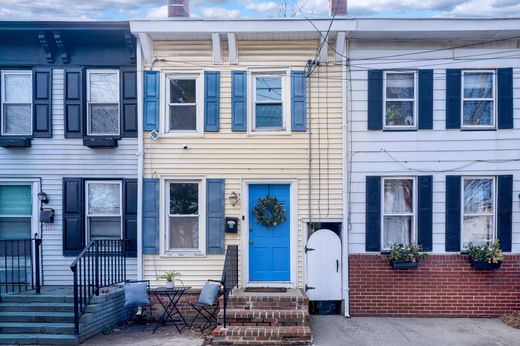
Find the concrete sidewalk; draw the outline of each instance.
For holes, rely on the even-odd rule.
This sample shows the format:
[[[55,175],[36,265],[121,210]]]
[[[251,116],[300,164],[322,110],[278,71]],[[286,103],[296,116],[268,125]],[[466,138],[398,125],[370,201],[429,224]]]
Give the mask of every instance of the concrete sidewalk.
[[[347,319],[341,316],[311,316],[311,327],[314,338],[314,344],[318,346],[339,345],[361,345],[374,346],[383,345],[387,346],[396,345],[402,346],[407,345],[480,345],[484,346],[495,345],[505,345],[509,346],[520,345],[520,330],[515,329],[508,326],[498,319],[435,318],[391,318],[361,317]]]

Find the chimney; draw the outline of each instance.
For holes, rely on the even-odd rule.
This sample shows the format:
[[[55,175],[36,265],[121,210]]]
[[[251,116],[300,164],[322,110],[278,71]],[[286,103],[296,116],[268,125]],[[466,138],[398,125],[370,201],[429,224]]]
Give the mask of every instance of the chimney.
[[[329,0],[329,14],[331,17],[335,15],[336,16],[346,16],[347,14],[347,0]]]
[[[183,18],[190,17],[189,4],[189,0],[168,0],[168,17],[171,18]]]

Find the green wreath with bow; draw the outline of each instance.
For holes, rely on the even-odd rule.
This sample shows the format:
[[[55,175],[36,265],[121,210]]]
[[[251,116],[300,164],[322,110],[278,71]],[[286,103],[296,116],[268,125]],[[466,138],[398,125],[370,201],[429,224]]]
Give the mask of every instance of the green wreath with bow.
[[[256,204],[252,210],[256,217],[256,223],[268,228],[277,226],[281,224],[286,221],[286,212],[285,207],[276,199],[278,198],[268,195],[264,198],[259,198]]]

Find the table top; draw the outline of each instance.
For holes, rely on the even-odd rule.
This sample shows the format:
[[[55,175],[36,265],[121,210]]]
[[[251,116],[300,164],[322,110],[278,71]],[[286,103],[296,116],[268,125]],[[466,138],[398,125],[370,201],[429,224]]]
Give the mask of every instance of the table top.
[[[189,286],[175,286],[172,288],[168,288],[164,286],[162,286],[160,287],[153,288],[149,291],[156,293],[165,293],[163,294],[172,293],[177,293],[184,292],[192,288]]]

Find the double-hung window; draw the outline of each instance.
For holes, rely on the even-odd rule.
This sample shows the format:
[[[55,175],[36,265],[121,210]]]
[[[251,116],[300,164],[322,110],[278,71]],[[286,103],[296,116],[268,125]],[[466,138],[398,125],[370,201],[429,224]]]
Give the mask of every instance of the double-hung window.
[[[122,185],[120,181],[86,181],[86,215],[87,239],[94,240],[100,240],[104,239],[113,240],[122,239]]]
[[[462,71],[463,80],[462,85],[463,90],[462,115],[462,128],[494,128],[495,124],[495,93],[495,71]]]
[[[176,133],[194,133],[199,132],[201,126],[200,121],[201,103],[200,99],[201,95],[200,88],[200,75],[171,75],[167,77],[167,97],[168,101],[167,118],[167,132]]]
[[[120,132],[120,92],[119,70],[87,70],[87,134],[91,136],[118,136]]]
[[[287,130],[287,113],[286,96],[287,88],[284,81],[284,75],[280,74],[253,74],[252,83],[253,106],[252,109],[252,130],[259,132],[277,132]]]
[[[394,243],[407,245],[415,241],[415,222],[416,199],[414,191],[415,182],[415,178],[395,178],[383,178],[383,207],[382,248],[387,251]]]
[[[2,92],[1,107],[1,135],[26,136],[32,136],[32,71],[2,71],[1,76],[1,88]]]
[[[384,77],[384,94],[385,98],[384,103],[384,127],[388,129],[412,129],[416,128],[417,101],[416,72],[398,72],[386,71]]]
[[[476,244],[490,243],[494,240],[495,234],[495,177],[464,177],[462,189],[463,197],[462,201],[463,205],[462,208],[463,212],[462,223],[462,248],[465,248],[469,242]]]
[[[14,184],[0,184],[0,240],[19,239],[31,239],[32,214],[33,210],[32,193],[32,188],[31,184],[23,184],[18,183]]]
[[[188,251],[201,250],[202,246],[201,231],[202,223],[200,209],[202,204],[201,197],[201,181],[169,181],[167,184],[167,194],[168,198],[167,203],[167,242],[166,251]]]

